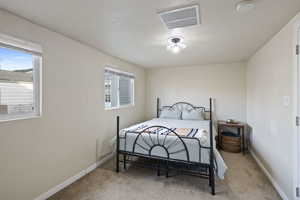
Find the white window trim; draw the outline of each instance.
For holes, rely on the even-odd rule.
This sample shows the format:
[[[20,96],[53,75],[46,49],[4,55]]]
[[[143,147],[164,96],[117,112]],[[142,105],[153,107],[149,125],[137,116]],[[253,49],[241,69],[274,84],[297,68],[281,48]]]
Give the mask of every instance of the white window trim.
[[[104,110],[114,110],[128,108],[136,106],[133,104],[127,104],[129,105],[124,105],[117,107],[104,108],[106,109]]]
[[[31,54],[34,56],[39,56],[39,60],[38,65],[35,61],[34,64],[34,71],[33,75],[34,83],[34,98],[35,108],[34,112],[30,113],[10,114],[0,116],[0,123],[3,122],[11,121],[28,119],[39,118],[42,116],[42,61],[42,48],[40,45],[30,42],[23,40],[10,36],[0,33],[0,47],[4,47],[13,49],[26,52]]]
[[[2,117],[1,116],[0,123],[3,122],[13,121],[20,120],[32,119],[37,118],[41,118],[41,114],[37,113],[30,113],[26,114],[21,114],[17,115],[17,114],[6,115]]]
[[[42,55],[42,49],[41,45],[28,41],[20,39],[15,37],[0,33],[0,44],[7,47],[14,49],[23,51],[31,53],[31,54]]]
[[[116,68],[111,66],[112,65],[108,65],[108,66],[103,69],[105,70],[106,69],[114,72],[127,75],[132,76],[134,76],[134,74],[129,72],[124,71],[117,69],[116,70],[117,66]]]
[[[124,105],[120,105],[119,99],[118,97],[117,100],[117,103],[118,105],[114,107],[108,107],[110,108],[105,107],[105,91],[104,94],[104,110],[106,111],[112,110],[123,109],[133,107],[135,106],[135,80],[133,77],[132,82],[132,103]],[[117,67],[112,67],[111,65],[108,65],[104,68],[104,72],[105,70],[105,69],[119,73],[124,74],[131,75],[129,76],[134,76],[134,74],[132,73],[126,72],[115,68],[119,68]],[[104,91],[105,89],[105,72],[104,73]],[[120,92],[118,88],[118,90],[117,93],[117,94],[119,98],[119,91]],[[119,82],[118,80],[118,87],[119,89]]]

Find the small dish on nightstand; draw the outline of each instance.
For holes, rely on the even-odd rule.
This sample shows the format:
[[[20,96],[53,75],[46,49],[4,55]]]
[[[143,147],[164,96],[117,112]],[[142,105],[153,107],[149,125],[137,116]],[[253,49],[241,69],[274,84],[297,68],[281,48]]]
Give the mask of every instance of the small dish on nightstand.
[[[232,119],[228,119],[227,118],[226,123],[231,124],[237,124],[238,122]]]

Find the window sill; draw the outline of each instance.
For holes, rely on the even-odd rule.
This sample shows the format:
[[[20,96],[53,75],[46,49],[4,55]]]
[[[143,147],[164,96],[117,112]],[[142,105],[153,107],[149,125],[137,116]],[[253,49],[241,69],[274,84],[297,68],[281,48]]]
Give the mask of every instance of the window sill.
[[[136,106],[133,104],[128,104],[130,105],[125,105],[117,107],[105,108],[104,110],[110,111],[108,110],[114,110],[126,108],[130,108]]]
[[[4,117],[0,117],[0,123],[2,122],[6,122],[20,120],[32,119],[37,118],[41,118],[41,115],[39,114],[25,114],[23,115],[9,115]]]

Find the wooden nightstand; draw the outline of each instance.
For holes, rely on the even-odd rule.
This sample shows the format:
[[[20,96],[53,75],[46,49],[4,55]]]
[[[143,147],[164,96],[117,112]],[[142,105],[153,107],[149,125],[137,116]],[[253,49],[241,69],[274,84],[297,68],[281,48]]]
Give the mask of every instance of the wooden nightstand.
[[[241,140],[241,150],[244,155],[246,151],[246,145],[247,143],[245,135],[245,126],[246,124],[240,122],[236,123],[228,123],[225,121],[218,121],[218,138],[217,136],[218,144],[219,149],[222,146],[221,135],[223,131],[224,133],[224,129],[229,128],[236,128],[237,130],[237,134],[240,136]]]

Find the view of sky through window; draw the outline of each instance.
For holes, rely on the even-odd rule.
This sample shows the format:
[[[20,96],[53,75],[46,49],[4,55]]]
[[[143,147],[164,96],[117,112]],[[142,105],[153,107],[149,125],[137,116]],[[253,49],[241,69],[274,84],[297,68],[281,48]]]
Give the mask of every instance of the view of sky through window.
[[[32,62],[33,60],[32,55],[24,52],[10,49],[6,48],[0,47],[0,70],[14,71],[17,70],[31,69],[33,68],[33,64]]]

